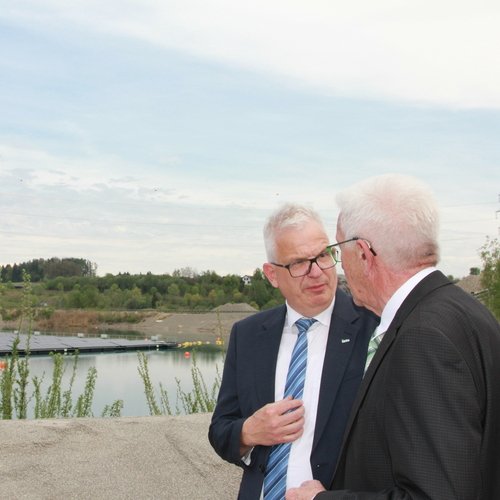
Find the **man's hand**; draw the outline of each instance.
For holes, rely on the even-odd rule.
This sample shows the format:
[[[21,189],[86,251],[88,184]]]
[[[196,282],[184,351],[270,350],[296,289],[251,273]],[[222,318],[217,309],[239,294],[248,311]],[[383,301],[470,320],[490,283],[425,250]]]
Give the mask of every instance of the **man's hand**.
[[[316,480],[310,480],[302,483],[302,485],[298,488],[292,488],[287,490],[285,498],[287,500],[311,500],[320,492],[325,491],[325,489],[322,484],[322,483]]]
[[[244,422],[241,434],[241,448],[242,456],[250,450],[253,446],[260,445],[270,446],[276,444],[294,441],[302,435],[304,424],[304,409],[302,400],[295,400],[288,397],[280,401],[268,404],[258,410]]]

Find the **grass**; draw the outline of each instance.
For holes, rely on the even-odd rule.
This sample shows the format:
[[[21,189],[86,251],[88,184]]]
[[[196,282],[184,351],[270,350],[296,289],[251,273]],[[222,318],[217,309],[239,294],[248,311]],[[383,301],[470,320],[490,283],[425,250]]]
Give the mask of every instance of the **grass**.
[[[49,310],[41,308],[36,308],[37,329],[45,331],[79,331],[94,332],[101,325],[112,325],[120,323],[136,324],[143,320],[147,314],[146,312],[108,311],[104,312],[100,311],[82,309],[62,310]],[[14,314],[11,311],[7,314]]]

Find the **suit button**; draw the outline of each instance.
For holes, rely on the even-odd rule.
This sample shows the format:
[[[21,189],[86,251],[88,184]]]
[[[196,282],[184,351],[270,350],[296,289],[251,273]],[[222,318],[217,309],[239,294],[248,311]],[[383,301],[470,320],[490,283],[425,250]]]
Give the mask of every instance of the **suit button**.
[[[264,464],[260,464],[259,466],[259,470],[264,474],[265,474],[266,468]]]

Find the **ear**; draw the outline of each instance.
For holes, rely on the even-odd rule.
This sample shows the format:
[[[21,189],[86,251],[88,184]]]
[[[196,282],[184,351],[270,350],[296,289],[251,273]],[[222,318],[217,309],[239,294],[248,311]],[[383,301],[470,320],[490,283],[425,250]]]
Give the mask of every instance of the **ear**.
[[[375,257],[366,241],[360,239],[356,241],[357,254],[364,268],[365,273],[369,273],[375,263]]]
[[[264,263],[263,266],[263,271],[266,277],[270,283],[273,287],[278,288],[278,281],[276,275],[275,269],[273,265],[269,263]]]

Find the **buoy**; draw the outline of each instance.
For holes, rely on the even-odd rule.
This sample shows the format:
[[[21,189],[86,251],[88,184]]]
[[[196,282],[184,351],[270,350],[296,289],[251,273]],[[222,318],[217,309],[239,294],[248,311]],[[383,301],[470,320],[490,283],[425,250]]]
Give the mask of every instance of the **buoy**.
[[[186,358],[190,358],[190,353],[189,351],[185,351],[184,353],[184,357]]]

